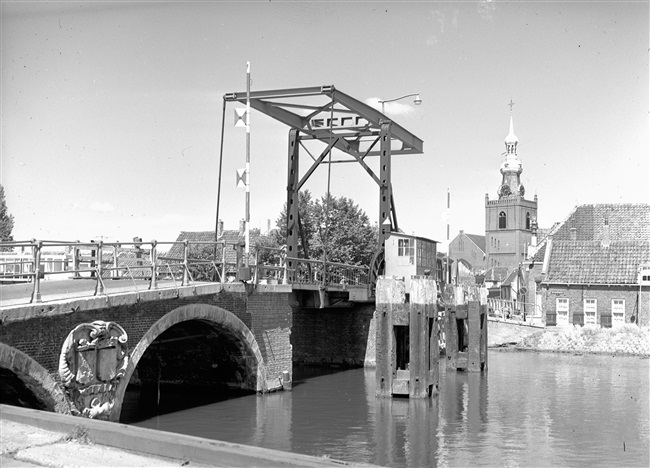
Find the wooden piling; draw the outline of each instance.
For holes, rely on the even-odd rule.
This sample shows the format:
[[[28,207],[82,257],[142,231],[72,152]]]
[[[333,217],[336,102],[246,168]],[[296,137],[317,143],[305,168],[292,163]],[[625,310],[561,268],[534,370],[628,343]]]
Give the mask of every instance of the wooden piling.
[[[487,298],[486,291],[473,287],[467,288],[455,287],[453,297],[447,302],[445,318],[446,342],[446,368],[450,370],[465,369],[472,372],[479,372],[487,369]]]
[[[438,361],[439,357],[438,338],[437,307],[436,303],[437,291],[435,280],[427,276],[415,276],[410,279],[409,303],[405,302],[405,290],[404,281],[394,277],[380,276],[377,283],[376,321],[377,325],[376,340],[376,396],[387,397],[395,395],[407,395],[412,398],[423,398],[438,393]],[[404,344],[408,335],[408,348]],[[403,340],[400,347],[396,340]],[[404,327],[409,328],[407,333]]]

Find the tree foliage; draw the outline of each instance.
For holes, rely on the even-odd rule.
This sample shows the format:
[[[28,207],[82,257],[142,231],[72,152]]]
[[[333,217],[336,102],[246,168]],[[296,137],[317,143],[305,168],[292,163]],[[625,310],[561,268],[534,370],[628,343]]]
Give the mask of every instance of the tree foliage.
[[[0,185],[0,241],[13,241],[12,231],[14,226],[14,219],[13,215],[9,214],[6,203],[4,189],[2,185]]]
[[[299,194],[299,208],[302,227],[307,246],[306,253],[301,241],[299,248],[299,256],[320,260],[324,259],[331,262],[359,265],[368,265],[377,247],[378,227],[371,225],[367,214],[351,199],[344,197],[338,197],[326,194],[318,200],[313,200],[309,191],[304,191]],[[277,221],[277,243],[286,244],[286,225],[287,213],[286,204]]]

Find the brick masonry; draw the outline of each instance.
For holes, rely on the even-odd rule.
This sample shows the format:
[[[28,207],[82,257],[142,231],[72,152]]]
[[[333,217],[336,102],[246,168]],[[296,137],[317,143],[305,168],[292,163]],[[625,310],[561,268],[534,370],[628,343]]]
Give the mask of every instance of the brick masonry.
[[[136,349],[137,345],[150,328],[160,319],[173,310],[192,304],[204,304],[221,308],[233,314],[250,329],[257,343],[265,365],[268,378],[276,379],[285,370],[291,371],[292,363],[291,342],[292,310],[289,304],[289,288],[268,287],[261,291],[247,291],[242,284],[238,284],[207,294],[190,293],[160,300],[114,300],[113,305],[104,303],[104,307],[94,308],[100,303],[98,297],[88,301],[85,306],[82,301],[16,308],[10,311],[4,310],[0,327],[0,343],[23,353],[50,374],[52,380],[59,381],[58,372],[59,356],[66,337],[77,325],[98,320],[115,322],[124,328],[128,336],[128,347],[130,351]],[[9,363],[0,360],[0,366],[10,368]]]
[[[597,322],[600,326],[603,322],[603,316],[612,316],[612,299],[625,299],[625,323],[630,323],[633,316],[635,317],[635,322],[642,326],[650,326],[650,288],[646,287],[640,290],[638,286],[634,287],[626,286],[580,285],[551,285],[542,287],[542,309],[549,313],[556,313],[556,298],[569,298],[569,324],[575,323],[575,317],[584,314],[584,299],[596,299],[597,315]]]
[[[358,304],[353,307],[316,309],[312,308],[294,309],[291,341],[293,348],[294,363],[310,365],[336,365],[356,367],[364,366],[364,362],[374,363],[374,326],[373,322],[374,304]]]

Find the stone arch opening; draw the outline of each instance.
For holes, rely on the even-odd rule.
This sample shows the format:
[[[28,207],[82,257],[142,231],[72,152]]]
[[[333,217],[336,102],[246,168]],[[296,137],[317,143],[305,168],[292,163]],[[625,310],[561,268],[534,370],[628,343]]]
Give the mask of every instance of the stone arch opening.
[[[262,392],[266,390],[266,369],[259,347],[252,333],[245,324],[232,313],[218,307],[204,304],[191,304],[171,311],[155,323],[132,350],[126,374],[118,387],[112,419],[130,423],[135,413],[143,415],[205,404],[241,393]],[[131,384],[138,389],[137,396],[126,388]],[[126,403],[128,410],[122,411]]]
[[[5,404],[53,412],[69,414],[70,410],[66,397],[60,387],[47,370],[26,354],[8,345],[0,343],[0,403]]]

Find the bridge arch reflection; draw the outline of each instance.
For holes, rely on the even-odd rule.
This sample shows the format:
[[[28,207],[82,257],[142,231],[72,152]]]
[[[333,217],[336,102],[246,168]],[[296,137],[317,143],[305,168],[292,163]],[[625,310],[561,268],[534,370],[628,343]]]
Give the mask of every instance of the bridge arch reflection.
[[[189,388],[210,387],[216,389],[231,388],[242,391],[263,392],[267,390],[266,367],[256,339],[250,329],[234,314],[222,308],[205,304],[190,304],[174,309],[162,317],[148,329],[141,339],[132,349],[126,374],[117,388],[115,408],[112,413],[112,420],[120,420],[126,390],[130,383],[156,382],[159,386],[161,381],[185,385]],[[189,394],[185,397],[191,400],[194,396]]]

